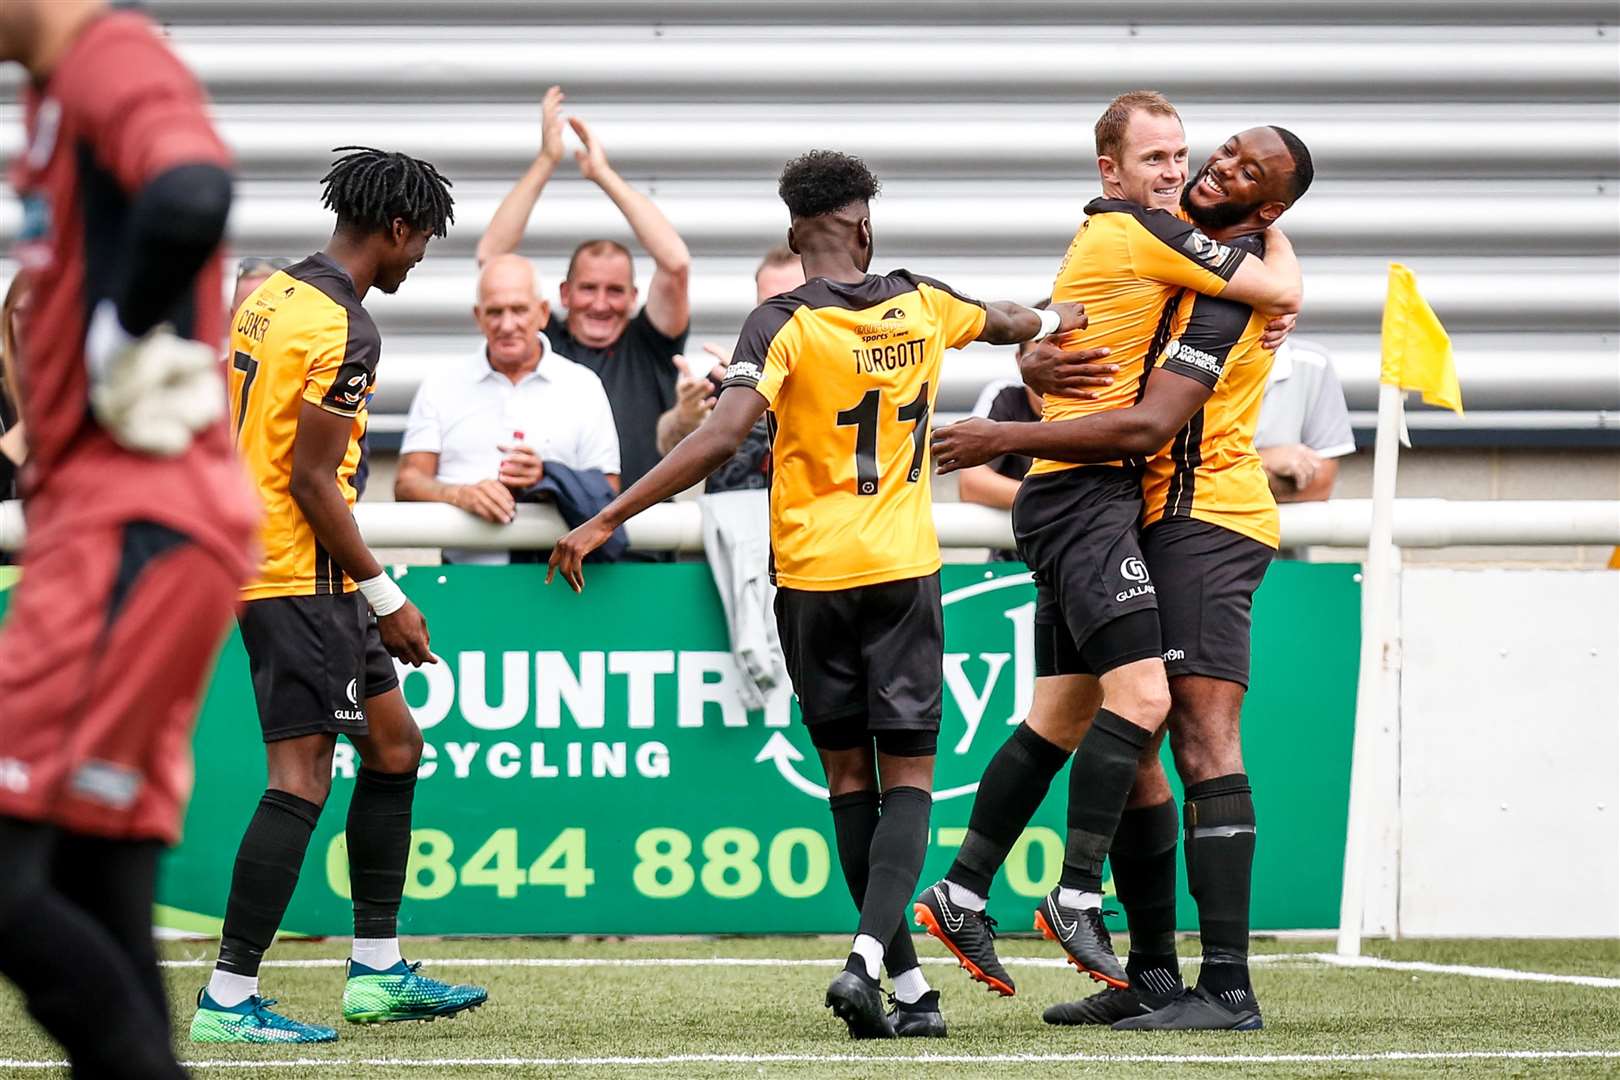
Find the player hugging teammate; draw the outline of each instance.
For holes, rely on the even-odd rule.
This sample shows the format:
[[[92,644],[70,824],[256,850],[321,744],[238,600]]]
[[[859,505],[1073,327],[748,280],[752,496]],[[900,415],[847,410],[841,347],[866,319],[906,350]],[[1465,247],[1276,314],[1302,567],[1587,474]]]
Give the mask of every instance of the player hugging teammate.
[[[990,763],[976,796],[967,837],[946,878],[922,894],[916,912],[976,978],[1009,995],[1014,985],[997,959],[984,909],[991,879],[1072,751],[1067,843],[1062,878],[1035,913],[1036,925],[1106,989],[1091,999],[1047,1010],[1049,1023],[1108,1023],[1127,1030],[1258,1029],[1262,1023],[1247,967],[1250,880],[1255,840],[1255,807],[1242,763],[1239,715],[1248,680],[1251,601],[1278,543],[1277,511],[1252,441],[1276,337],[1266,319],[1299,310],[1300,271],[1285,237],[1271,224],[1308,189],[1314,172],[1309,153],[1292,132],[1256,127],[1230,137],[1187,184],[1185,139],[1174,107],[1156,92],[1136,92],[1117,98],[1096,125],[1105,198],[1094,200],[1059,272],[1053,298],[1085,302],[1092,329],[1068,343],[1108,344],[1122,372],[1114,387],[1094,402],[1056,396],[1047,379],[1057,343],[1033,350],[1025,375],[1048,397],[1041,423],[966,422],[937,432],[934,451],[944,473],[1016,452],[1037,458],[1013,509],[1015,535],[1037,582],[1036,691],[1030,715]],[[1167,717],[1173,758],[1186,787],[1185,836],[1189,886],[1198,907],[1204,955],[1196,988],[1183,989],[1174,949],[1177,816],[1158,753]],[[1101,916],[1102,865],[1107,856],[1132,935],[1129,961],[1120,967]]]

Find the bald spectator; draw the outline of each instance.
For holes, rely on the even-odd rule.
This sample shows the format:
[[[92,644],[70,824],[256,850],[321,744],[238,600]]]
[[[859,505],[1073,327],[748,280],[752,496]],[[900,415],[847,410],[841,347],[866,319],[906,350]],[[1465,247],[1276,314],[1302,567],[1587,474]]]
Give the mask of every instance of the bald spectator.
[[[410,409],[395,486],[397,501],[444,501],[486,521],[504,525],[514,519],[516,502],[538,490],[550,470],[606,486],[604,504],[619,487],[620,457],[609,401],[597,376],[554,349],[543,332],[549,320],[549,304],[541,298],[533,265],[518,255],[502,255],[489,260],[481,271],[473,314],[485,336],[482,349],[422,382]],[[445,562],[499,564],[511,562],[510,553],[446,549]]]
[[[621,212],[639,243],[656,265],[644,307],[639,308],[631,251],[621,244],[605,239],[587,240],[574,250],[560,292],[566,318],[544,324],[549,344],[599,376],[610,400],[621,450],[624,482],[630,485],[659,461],[655,432],[660,415],[676,406],[676,356],[683,350],[688,329],[690,254],[673,226],[647,197],[634,190],[611,168],[602,145],[577,115],[567,121],[585,148],[574,155],[582,177],[596,184]],[[480,263],[516,251],[541,194],[563,158],[563,92],[553,85],[543,99],[541,145],[535,161],[498,208],[477,248]]]
[[[1261,408],[1255,442],[1274,495],[1278,502],[1322,501],[1331,498],[1338,472],[1338,458],[1356,451],[1345,396],[1328,353],[1318,345],[1292,336],[1277,349]]]

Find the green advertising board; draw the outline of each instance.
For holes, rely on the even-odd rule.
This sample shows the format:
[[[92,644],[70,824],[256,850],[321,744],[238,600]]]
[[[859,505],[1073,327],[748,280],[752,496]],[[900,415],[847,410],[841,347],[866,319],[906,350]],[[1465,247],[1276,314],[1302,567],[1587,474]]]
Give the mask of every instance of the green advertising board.
[[[722,611],[706,565],[688,564],[593,566],[583,596],[543,584],[544,567],[412,568],[400,582],[427,617],[441,665],[408,672],[402,685],[427,740],[401,931],[410,934],[823,932],[849,930],[853,911],[832,845],[823,774],[789,700],[752,714],[739,704]],[[1359,593],[1353,565],[1274,564],[1257,598],[1253,682],[1245,713],[1245,754],[1260,820],[1253,916],[1256,929],[1333,927],[1337,919],[1356,673]],[[944,873],[963,835],[978,778],[1027,705],[1032,687],[1033,586],[1017,563],[945,567],[946,686],[926,884]],[[196,735],[197,781],[182,845],[168,857],[159,893],[171,919],[195,928],[221,916],[237,842],[264,786],[265,768],[245,655],[233,633],[208,692]],[[284,926],[295,933],[344,934],[351,929],[343,826],[357,760],[340,742],[334,784]],[[1061,868],[1067,773],[1058,780],[996,882],[990,908],[1008,929],[1023,929]],[[1194,929],[1192,903],[1183,897],[1181,922]]]

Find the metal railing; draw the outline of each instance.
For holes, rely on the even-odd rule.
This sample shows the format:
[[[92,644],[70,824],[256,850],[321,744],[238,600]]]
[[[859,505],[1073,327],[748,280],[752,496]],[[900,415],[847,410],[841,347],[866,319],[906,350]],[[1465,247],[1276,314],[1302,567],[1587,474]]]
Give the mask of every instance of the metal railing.
[[[1620,544],[1620,500],[1566,501],[1457,501],[1438,499],[1401,499],[1395,507],[1395,542],[1402,547],[1494,546]],[[360,503],[354,514],[368,545],[380,548],[549,549],[567,530],[552,506],[520,505],[515,522],[503,527],[487,523],[445,503]],[[1370,500],[1338,500],[1281,506],[1282,542],[1287,548],[1314,545],[1353,547],[1366,545],[1372,510]],[[701,509],[695,502],[677,502],[652,507],[626,526],[631,545],[644,550],[702,551]],[[939,503],[934,506],[934,520],[944,548],[1011,548],[1013,540],[1009,513],[964,503]],[[25,534],[20,502],[0,502],[0,550],[20,550]]]

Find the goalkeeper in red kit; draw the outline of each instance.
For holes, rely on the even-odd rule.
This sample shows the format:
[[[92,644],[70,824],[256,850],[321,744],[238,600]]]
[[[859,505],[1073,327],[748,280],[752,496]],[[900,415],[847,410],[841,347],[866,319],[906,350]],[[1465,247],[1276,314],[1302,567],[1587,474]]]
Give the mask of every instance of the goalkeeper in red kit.
[[[0,5],[0,60],[22,63],[27,138],[11,174],[25,214],[16,260],[33,281],[33,304],[22,331],[20,379],[31,454],[23,480],[28,530],[21,578],[0,636],[0,971],[21,989],[35,1018],[65,1047],[79,1076],[183,1077],[169,1044],[167,1003],[152,943],[151,913],[159,851],[176,840],[192,780],[189,743],[198,700],[252,560],[257,505],[230,447],[217,350],[225,329],[218,250],[232,197],[228,155],[207,118],[203,91],[144,17],[85,0],[5,0]]]

